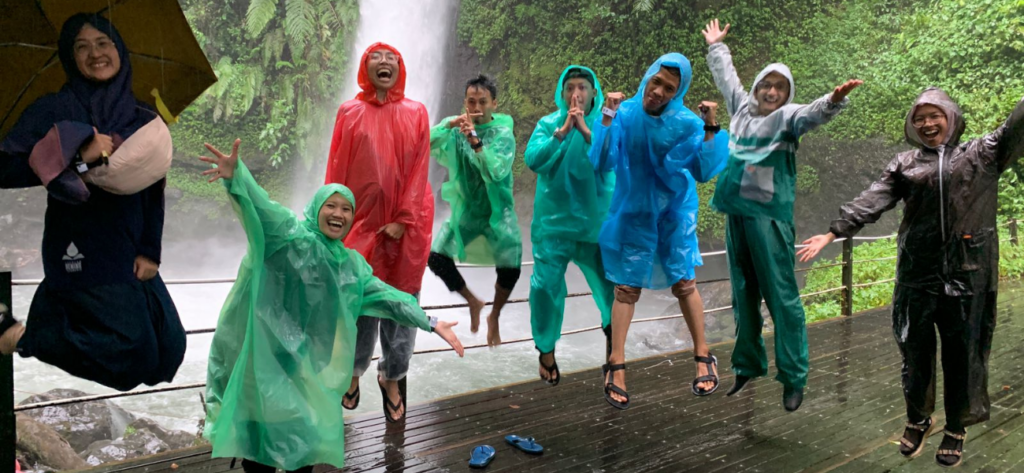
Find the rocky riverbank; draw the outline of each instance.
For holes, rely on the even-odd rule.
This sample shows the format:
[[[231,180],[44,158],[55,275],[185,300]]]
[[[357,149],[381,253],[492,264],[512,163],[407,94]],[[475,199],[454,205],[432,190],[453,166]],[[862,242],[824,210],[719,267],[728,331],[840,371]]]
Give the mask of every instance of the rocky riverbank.
[[[24,472],[44,472],[83,469],[109,462],[125,460],[199,445],[205,442],[199,435],[200,425],[195,433],[165,429],[149,418],[138,417],[109,401],[93,401],[73,405],[49,407],[20,412],[16,417],[17,431],[16,456]],[[26,398],[20,405],[86,396],[90,394],[70,389],[54,389],[47,393]]]

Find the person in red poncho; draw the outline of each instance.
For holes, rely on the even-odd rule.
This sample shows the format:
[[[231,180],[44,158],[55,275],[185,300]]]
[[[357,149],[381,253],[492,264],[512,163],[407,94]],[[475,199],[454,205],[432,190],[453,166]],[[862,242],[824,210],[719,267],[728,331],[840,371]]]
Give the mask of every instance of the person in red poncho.
[[[360,252],[372,267],[374,275],[399,290],[418,296],[429,254],[434,209],[432,193],[427,179],[430,154],[428,115],[424,104],[405,98],[406,69],[401,55],[394,47],[376,42],[363,53],[358,74],[359,94],[339,107],[327,168],[326,182],[343,184],[351,189],[360,204],[352,230],[344,240],[345,246]],[[389,320],[361,316],[357,325],[358,334],[351,386],[343,401],[344,408],[355,409],[359,402],[359,378],[369,366],[379,332],[383,354],[378,363],[378,382],[384,398],[385,417],[391,423],[405,417],[405,379],[415,342],[416,330],[401,326]]]

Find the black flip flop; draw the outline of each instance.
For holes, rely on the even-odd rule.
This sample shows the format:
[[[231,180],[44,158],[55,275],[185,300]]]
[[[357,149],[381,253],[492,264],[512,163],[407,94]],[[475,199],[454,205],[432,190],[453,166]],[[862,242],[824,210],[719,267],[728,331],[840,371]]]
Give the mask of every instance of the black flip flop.
[[[549,366],[544,364],[543,357],[546,353],[540,353],[538,360],[541,368],[548,372],[548,373],[551,378],[547,379],[541,378],[543,381],[552,386],[557,386],[560,381],[560,371],[557,364],[557,361],[553,361],[552,365]],[[554,350],[552,350],[551,354],[554,359]]]
[[[601,367],[603,371],[606,375],[608,380],[605,385],[604,392],[604,396],[607,402],[614,407],[621,410],[629,409],[630,401],[630,396],[625,390],[615,385],[610,375],[616,371],[623,370],[626,368],[625,364],[617,364],[615,365],[607,364]],[[620,402],[611,397],[612,392],[626,398],[626,402]]]
[[[404,408],[405,404],[405,397],[403,393],[398,404],[395,404],[390,401],[387,391],[379,377],[378,378],[378,385],[380,389],[382,397],[384,409],[385,418],[388,423],[395,423],[405,419],[405,411],[400,418],[396,418],[392,417],[391,412],[396,411],[401,408]],[[400,386],[400,392],[402,391],[401,382],[399,380]]]
[[[360,398],[360,388],[357,384],[356,390],[350,394],[346,392],[343,397],[342,407],[347,410],[355,410],[359,406]],[[348,401],[353,402],[352,407],[347,407],[344,401]]]
[[[695,396],[706,396],[715,392],[719,387],[720,382],[718,376],[714,374],[717,370],[717,358],[709,352],[708,357],[700,356],[694,356],[695,362],[707,364],[709,375],[700,376],[694,379],[691,388],[692,391]],[[713,387],[708,390],[703,390],[698,388],[697,385],[709,381],[713,381]]]

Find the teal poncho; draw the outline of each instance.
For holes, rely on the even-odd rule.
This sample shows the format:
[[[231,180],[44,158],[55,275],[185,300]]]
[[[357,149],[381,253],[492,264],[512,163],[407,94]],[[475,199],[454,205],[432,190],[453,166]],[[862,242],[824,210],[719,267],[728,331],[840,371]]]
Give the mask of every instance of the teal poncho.
[[[563,90],[566,74],[575,68],[588,72],[594,80],[595,97],[590,113],[585,119],[591,129],[601,119],[604,98],[597,76],[591,69],[583,66],[571,65],[563,70],[555,92],[555,102],[559,110],[544,117],[538,122],[525,151],[525,164],[538,175],[531,232],[531,239],[536,245],[548,238],[554,238],[593,243],[597,242],[599,231],[607,213],[615,185],[615,173],[595,171],[586,155],[591,146],[575,128],[561,141],[554,137],[554,132],[565,124],[569,108],[563,97]]]
[[[521,263],[522,244],[517,218],[514,208],[512,167],[515,156],[516,141],[513,132],[513,120],[509,115],[494,113],[491,122],[473,125],[484,145],[482,152],[474,151],[458,127],[450,128],[446,125],[455,117],[448,117],[431,129],[431,156],[448,169],[449,177],[441,189],[442,198],[450,204],[451,214],[436,236],[431,250],[464,262],[476,264],[493,264],[500,268],[518,268]]]
[[[345,247],[340,241],[329,239],[320,232],[317,218],[322,204],[333,194],[340,193],[356,205],[350,190],[337,184],[323,186],[305,209],[303,222],[290,210],[272,201],[240,161],[233,179],[225,181],[234,208],[247,235],[248,251],[222,310],[210,352],[207,383],[207,416],[204,435],[213,444],[213,457],[239,457],[287,470],[324,463],[341,468],[344,462],[344,427],[340,400],[350,385],[356,336],[356,320],[359,315],[388,318],[429,331],[428,318],[412,296],[392,288],[372,275],[372,269],[358,253]]]

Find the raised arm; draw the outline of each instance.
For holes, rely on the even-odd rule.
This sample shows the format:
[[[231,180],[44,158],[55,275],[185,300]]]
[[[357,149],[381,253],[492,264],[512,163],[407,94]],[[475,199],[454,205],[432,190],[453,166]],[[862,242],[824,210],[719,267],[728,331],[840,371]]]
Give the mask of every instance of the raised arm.
[[[1017,104],[1004,123],[993,132],[982,138],[982,144],[985,149],[985,157],[996,162],[1000,173],[1016,163],[1024,152],[1024,98]]]
[[[595,121],[592,131],[591,141],[592,145],[588,155],[595,170],[599,172],[608,172],[614,169],[620,157],[620,149],[622,129],[621,120],[617,113],[620,105],[625,98],[621,92],[612,92],[606,95],[605,106],[616,113],[613,117],[607,114],[603,115],[601,121]]]
[[[728,32],[731,25],[727,24],[724,29],[719,28],[719,21],[715,19],[709,23],[702,32],[710,49],[706,59],[712,74],[713,79],[717,87],[724,97],[728,113],[732,116],[747,99],[748,95],[744,89],[735,69],[729,48],[723,41]]]
[[[790,130],[798,137],[826,123],[837,116],[849,103],[848,94],[864,83],[860,80],[850,80],[834,88],[833,92],[822,97],[807,105],[790,105],[786,107],[787,121]]]
[[[225,155],[210,144],[205,144],[214,157],[201,156],[200,160],[217,166],[201,173],[210,177],[209,183],[222,178],[232,200],[233,207],[240,220],[248,239],[250,251],[265,251],[264,255],[272,254],[283,246],[299,227],[298,218],[290,209],[270,199],[266,191],[259,186],[247,168],[238,158],[238,148],[241,140],[235,140],[231,155]]]

